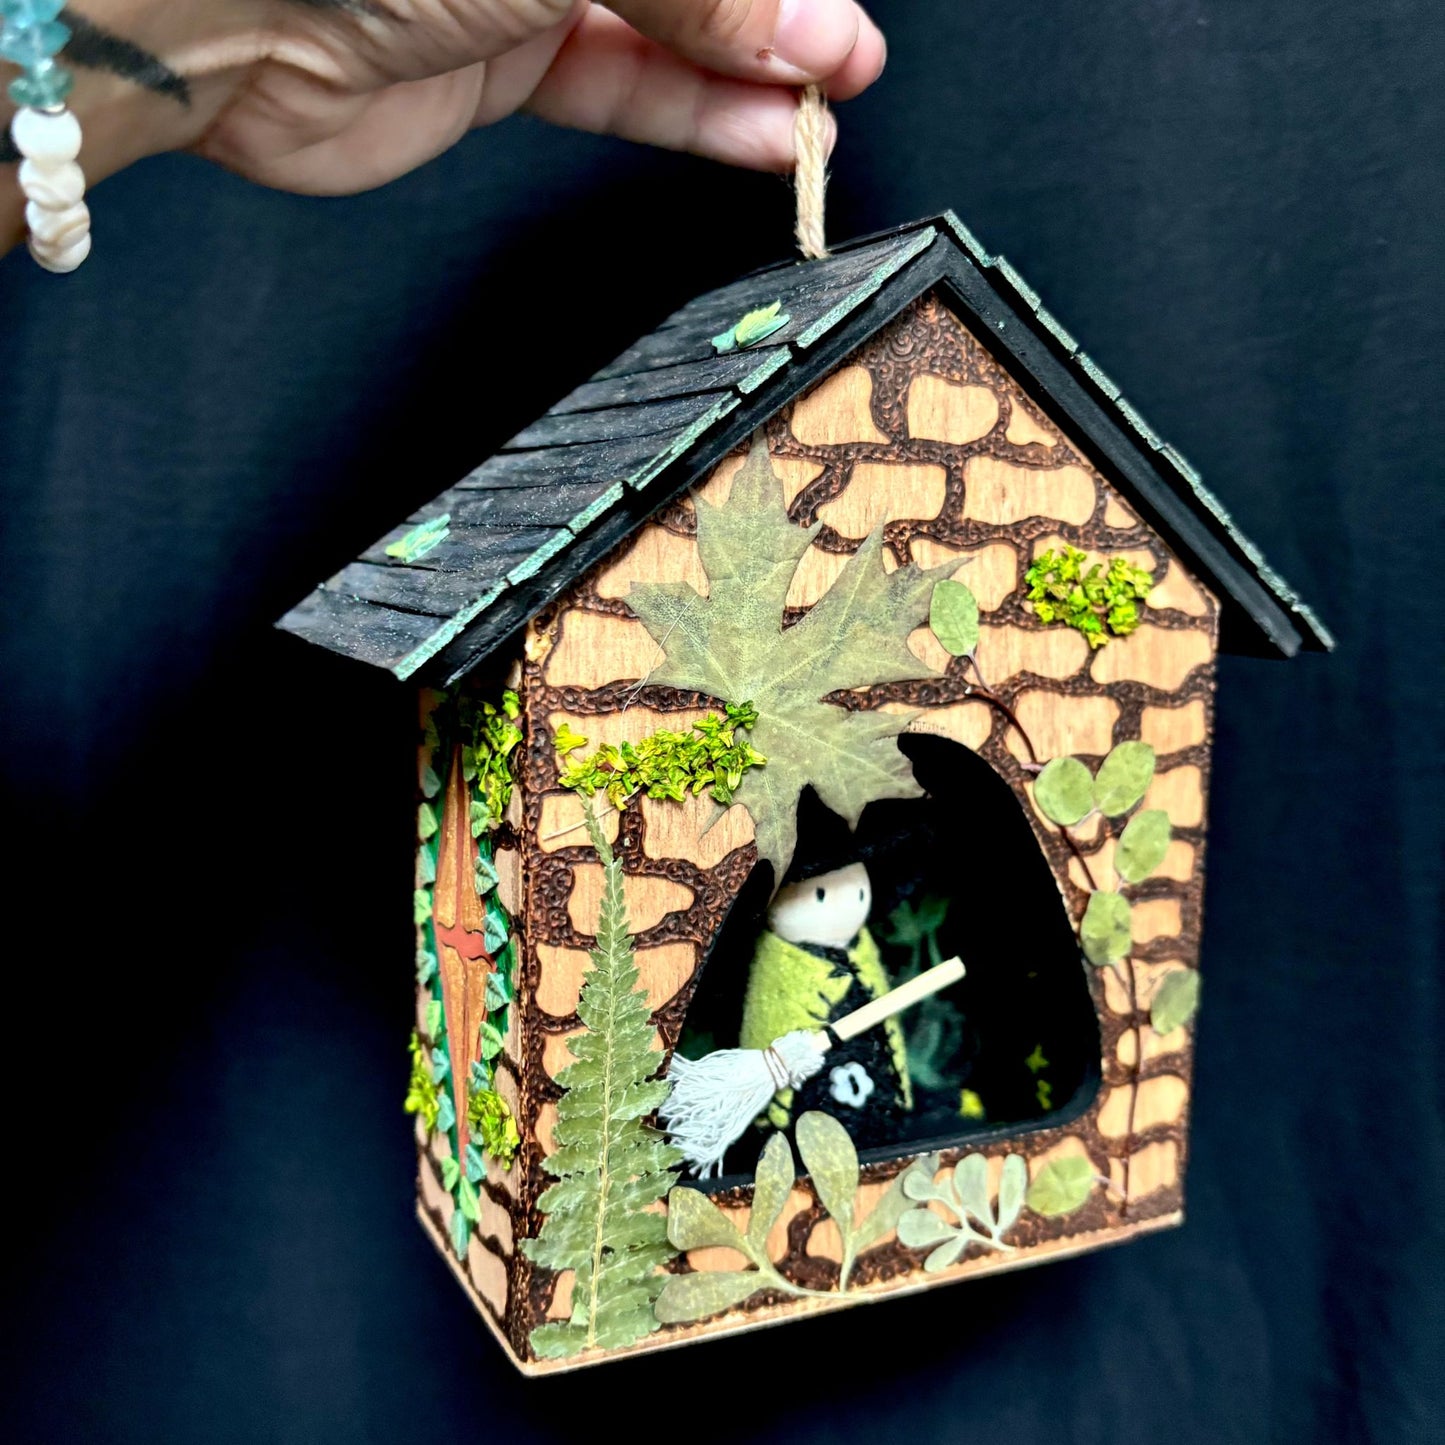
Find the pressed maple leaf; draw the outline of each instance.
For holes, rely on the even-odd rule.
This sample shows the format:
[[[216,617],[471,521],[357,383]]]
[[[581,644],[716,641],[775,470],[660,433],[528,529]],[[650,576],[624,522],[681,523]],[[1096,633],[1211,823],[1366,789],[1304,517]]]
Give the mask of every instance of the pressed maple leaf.
[[[665,654],[649,681],[703,693],[724,702],[752,702],[759,713],[751,740],[769,762],[745,775],[736,796],[753,818],[759,854],[773,865],[775,886],[783,879],[795,851],[797,809],[801,792],[809,784],[823,803],[854,828],[865,806],[875,799],[921,797],[922,791],[896,741],[912,715],[851,710],[824,700],[830,693],[938,675],[908,648],[908,635],[926,620],[937,576],[909,564],[889,573],[883,567],[881,529],[869,535],[819,602],[792,627],[783,627],[785,602],[795,571],[822,524],[802,528],[789,519],[782,489],[759,433],[723,507],[696,500],[697,544],[710,591],[703,598],[688,583],[634,585],[627,601]]]

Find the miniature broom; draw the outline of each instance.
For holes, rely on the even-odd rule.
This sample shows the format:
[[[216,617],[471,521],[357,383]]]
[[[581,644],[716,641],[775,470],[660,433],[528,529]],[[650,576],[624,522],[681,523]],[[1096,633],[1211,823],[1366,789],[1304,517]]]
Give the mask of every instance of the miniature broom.
[[[674,1054],[667,1073],[673,1088],[658,1114],[673,1144],[679,1149],[700,1178],[719,1171],[724,1154],[780,1089],[799,1087],[822,1069],[826,1052],[836,1043],[845,1042],[964,977],[964,964],[956,957],[939,964],[819,1031],[795,1030],[775,1040],[767,1049],[723,1049],[695,1061]]]

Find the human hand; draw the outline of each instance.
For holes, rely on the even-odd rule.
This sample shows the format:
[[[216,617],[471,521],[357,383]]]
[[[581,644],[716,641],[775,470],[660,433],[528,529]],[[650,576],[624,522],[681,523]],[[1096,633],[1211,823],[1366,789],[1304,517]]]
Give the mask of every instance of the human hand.
[[[881,33],[853,0],[616,0],[607,8],[581,0],[228,0],[223,4],[180,6],[161,0],[92,0],[65,12],[75,34],[62,60],[78,73],[72,105],[86,127],[83,162],[91,184],[141,156],[166,150],[191,149],[263,184],[315,194],[350,193],[383,184],[444,152],[469,130],[523,109],[560,124],[696,153],[743,167],[790,169],[796,86],[817,81],[834,100],[851,98],[877,79],[886,55]],[[19,237],[19,206],[0,219],[0,243]]]

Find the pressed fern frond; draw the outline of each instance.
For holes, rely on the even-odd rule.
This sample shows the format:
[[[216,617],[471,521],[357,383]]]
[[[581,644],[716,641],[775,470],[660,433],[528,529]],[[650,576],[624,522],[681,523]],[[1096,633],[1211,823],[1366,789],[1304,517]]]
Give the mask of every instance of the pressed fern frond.
[[[657,1268],[677,1252],[667,1241],[665,1216],[647,1209],[667,1194],[682,1154],[643,1121],[665,1101],[670,1084],[655,1077],[663,1059],[653,1044],[653,1027],[635,963],[624,898],[622,868],[599,826],[590,803],[584,804],[589,833],[604,866],[604,884],[591,967],[584,976],[578,1012],[586,1030],[568,1043],[575,1060],[557,1075],[564,1092],[559,1102],[554,1151],[543,1166],[557,1181],[540,1195],[537,1208],[546,1216],[540,1236],[521,1245],[528,1258],[545,1269],[575,1271],[571,1318],[539,1326],[529,1337],[537,1355],[557,1358],[595,1347],[618,1348],[657,1328],[652,1305],[665,1283]]]

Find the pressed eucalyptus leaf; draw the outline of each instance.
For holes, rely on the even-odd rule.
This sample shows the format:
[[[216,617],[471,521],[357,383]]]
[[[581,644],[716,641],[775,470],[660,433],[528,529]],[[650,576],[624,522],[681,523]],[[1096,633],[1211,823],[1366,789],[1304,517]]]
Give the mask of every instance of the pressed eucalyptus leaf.
[[[933,590],[930,608],[930,627],[939,642],[951,656],[959,657],[972,654],[979,642],[979,607],[973,592],[963,583],[951,580],[937,582]]]
[[[1072,826],[1088,815],[1094,808],[1094,780],[1084,764],[1072,757],[1059,757],[1046,764],[1035,780],[1034,795],[1040,809],[1054,822],[1064,826]]]
[[[669,1276],[654,1307],[655,1318],[662,1324],[685,1323],[715,1315],[738,1304],[765,1285],[757,1271],[711,1271]]]
[[[792,1151],[785,1136],[774,1132],[768,1139],[756,1166],[752,1204],[747,1233],[747,1237],[755,1255],[760,1255],[764,1250],[768,1233],[781,1214],[793,1186],[795,1173]]]
[[[913,1208],[902,1214],[897,1223],[897,1232],[899,1240],[905,1247],[914,1249],[929,1248],[956,1234],[955,1228],[933,1212],[925,1208]]]
[[[1034,1212],[1047,1216],[1067,1214],[1079,1208],[1087,1199],[1095,1183],[1095,1171],[1091,1160],[1075,1155],[1050,1160],[1042,1168],[1027,1191],[1027,1203]]]
[[[1005,1159],[1000,1179],[997,1208],[997,1226],[995,1233],[1000,1236],[1016,1222],[1022,1209],[1028,1184],[1028,1171],[1023,1155],[1010,1155]]]
[[[859,1186],[859,1168],[856,1148],[846,1130],[836,1119],[819,1111],[809,1111],[798,1120],[795,1131],[799,1152],[821,1202],[846,1237],[852,1230],[854,1200]]]
[[[667,1237],[677,1249],[684,1251],[708,1247],[723,1247],[737,1249],[746,1253],[745,1240],[733,1222],[700,1190],[678,1186],[668,1193],[667,1216]]]
[[[1170,841],[1171,829],[1167,813],[1162,810],[1151,809],[1140,812],[1130,819],[1121,836],[1115,851],[1114,864],[1116,871],[1125,882],[1134,883],[1142,881],[1155,871],[1164,860]]]
[[[1080,937],[1084,952],[1089,961],[1099,967],[1114,963],[1128,956],[1132,946],[1132,910],[1129,901],[1117,892],[1099,891],[1090,896],[1080,930]]]
[[[969,1234],[960,1230],[953,1238],[939,1245],[927,1258],[924,1263],[925,1272],[937,1272],[950,1266],[961,1256],[969,1241]]]
[[[1155,751],[1149,744],[1139,741],[1120,743],[1110,752],[1101,765],[1094,781],[1094,803],[1103,814],[1112,817],[1125,813],[1142,799],[1153,779],[1155,767]]]
[[[1157,1034],[1165,1035],[1189,1022],[1197,1011],[1200,991],[1200,976],[1195,970],[1179,969],[1166,974],[1160,983],[1151,1004],[1151,1024]]]
[[[955,1169],[953,1177],[953,1188],[959,1206],[981,1224],[991,1224],[993,1216],[990,1207],[986,1157],[980,1153],[972,1153],[960,1161]]]

